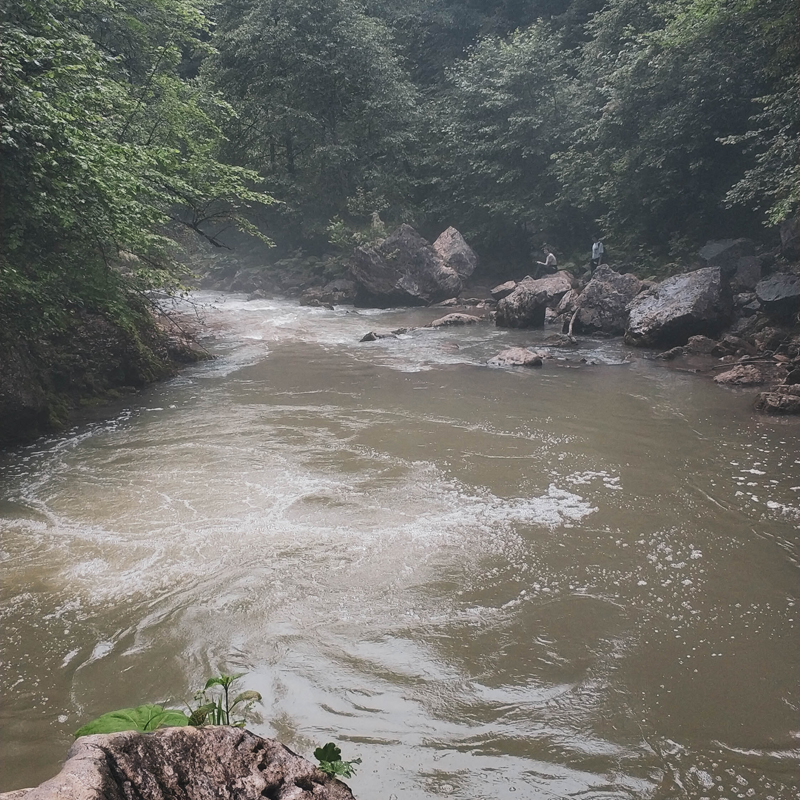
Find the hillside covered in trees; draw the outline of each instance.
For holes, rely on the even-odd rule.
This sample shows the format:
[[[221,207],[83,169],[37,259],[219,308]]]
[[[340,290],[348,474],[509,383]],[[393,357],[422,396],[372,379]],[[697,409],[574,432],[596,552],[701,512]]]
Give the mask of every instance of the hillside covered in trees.
[[[800,198],[800,44],[795,0],[412,0],[401,4],[375,0],[6,0],[0,8],[0,306],[3,374],[17,377],[0,392],[0,410],[27,386],[26,377],[47,370],[43,396],[29,398],[33,424],[43,429],[58,422],[44,396],[49,391],[89,395],[114,385],[137,385],[164,373],[168,359],[148,311],[151,290],[175,288],[185,271],[182,249],[190,236],[223,247],[234,227],[274,245],[276,256],[299,251],[321,257],[346,250],[374,233],[376,221],[389,228],[406,221],[428,232],[455,224],[487,261],[525,262],[544,240],[584,258],[594,237],[602,233],[613,252],[650,264],[675,262],[710,237],[745,236],[774,242],[778,225],[796,215]],[[117,375],[82,364],[76,378],[75,341],[89,328],[99,330],[115,356]]]

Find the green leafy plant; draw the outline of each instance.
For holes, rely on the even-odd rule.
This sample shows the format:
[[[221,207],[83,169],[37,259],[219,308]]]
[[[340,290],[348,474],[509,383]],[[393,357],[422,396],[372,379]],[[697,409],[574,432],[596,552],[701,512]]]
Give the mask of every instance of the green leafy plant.
[[[192,712],[189,718],[189,724],[196,725],[208,724],[219,725],[228,725],[236,727],[244,727],[248,716],[252,710],[254,705],[262,700],[260,693],[250,690],[239,693],[232,698],[232,687],[244,674],[229,675],[221,674],[208,679],[203,689],[195,695],[195,701],[199,704]]]
[[[331,777],[340,777],[351,778],[355,773],[355,765],[361,763],[361,759],[357,758],[350,761],[343,761],[340,748],[334,742],[329,742],[323,746],[315,749],[314,756],[319,760],[319,769],[323,772]]]
[[[107,713],[93,720],[82,727],[75,732],[75,737],[97,734],[105,734],[126,731],[150,732],[165,727],[181,727],[189,724],[189,719],[185,713],[179,710],[171,709],[165,709],[158,705],[143,705],[133,708],[123,709]]]
[[[196,694],[194,700],[200,704],[188,714],[178,709],[166,709],[159,705],[143,705],[133,708],[122,709],[107,713],[91,721],[75,732],[76,738],[81,736],[129,731],[149,732],[166,727],[200,726],[207,724],[244,727],[254,705],[262,700],[260,693],[250,690],[242,692],[231,698],[233,685],[244,675],[221,675],[208,679],[203,689]]]

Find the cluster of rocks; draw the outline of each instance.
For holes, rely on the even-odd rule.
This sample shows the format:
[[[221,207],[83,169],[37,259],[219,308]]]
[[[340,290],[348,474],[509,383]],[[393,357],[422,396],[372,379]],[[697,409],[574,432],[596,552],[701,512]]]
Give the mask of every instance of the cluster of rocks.
[[[777,413],[800,412],[800,390],[792,388],[800,382],[800,338],[796,324],[800,303],[800,276],[789,271],[763,275],[764,261],[755,255],[755,246],[749,239],[711,242],[698,253],[706,266],[656,282],[641,280],[632,275],[619,273],[609,266],[600,266],[583,288],[565,271],[537,280],[527,277],[518,283],[508,282],[494,288],[491,295],[497,299],[496,325],[507,327],[541,327],[547,318],[562,325],[564,334],[586,334],[596,336],[622,336],[632,346],[667,349],[659,355],[666,360],[703,355],[720,360],[708,370],[725,369],[714,378],[718,383],[740,386],[777,384],[772,391],[763,393],[756,403],[760,410]]]
[[[58,775],[37,787],[0,794],[0,800],[96,800],[100,798],[107,800],[164,800],[169,797],[187,800],[264,800],[354,800],[351,791],[344,783],[321,772],[315,765],[291,751],[279,742],[254,735],[248,731],[230,727],[179,727],[161,729],[151,733],[129,732],[81,737],[72,745],[65,764]]]

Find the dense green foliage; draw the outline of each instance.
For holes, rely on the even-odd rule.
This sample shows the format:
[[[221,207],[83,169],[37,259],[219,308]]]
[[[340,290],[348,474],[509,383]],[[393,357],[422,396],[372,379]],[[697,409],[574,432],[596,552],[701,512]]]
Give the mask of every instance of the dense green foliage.
[[[795,0],[527,0],[415,0],[407,4],[350,0],[240,0],[215,5],[217,55],[206,61],[204,74],[240,112],[228,133],[235,162],[259,171],[284,203],[270,221],[282,242],[305,246],[332,221],[364,229],[375,211],[387,222],[411,221],[433,230],[454,223],[486,251],[523,254],[546,239],[564,250],[584,248],[601,232],[619,252],[646,249],[666,255],[715,236],[760,235],[798,209],[798,75],[800,64]]]
[[[360,241],[403,220],[433,232],[454,223],[484,252],[522,258],[545,240],[564,251],[584,252],[599,232],[618,253],[644,248],[667,255],[710,237],[762,234],[797,211],[800,200],[800,41],[796,0],[413,0],[405,5],[376,0],[5,0],[0,7],[0,313],[8,330],[29,335],[68,327],[68,318],[89,309],[123,325],[148,289],[175,284],[178,244],[189,228],[215,243],[231,223],[277,242],[285,254],[300,247],[322,253],[330,242]]]
[[[204,724],[243,727],[253,716],[253,706],[261,701],[261,694],[252,690],[247,690],[232,697],[231,690],[244,674],[230,675],[223,674],[208,679],[204,687],[195,694],[195,703],[200,703],[188,714],[178,709],[166,709],[159,705],[148,704],[106,713],[84,725],[75,732],[75,737],[97,734],[105,734],[126,731],[148,732],[167,727],[200,726]]]
[[[21,330],[32,334],[67,328],[73,315],[89,310],[124,325],[138,305],[130,301],[148,289],[175,281],[175,228],[189,226],[212,238],[216,230],[251,204],[269,200],[250,188],[257,175],[221,163],[217,157],[222,140],[219,124],[232,112],[200,83],[180,75],[186,56],[206,47],[207,23],[194,0],[142,0],[123,4],[108,0],[11,0],[0,5],[0,226],[0,294],[5,333]]]

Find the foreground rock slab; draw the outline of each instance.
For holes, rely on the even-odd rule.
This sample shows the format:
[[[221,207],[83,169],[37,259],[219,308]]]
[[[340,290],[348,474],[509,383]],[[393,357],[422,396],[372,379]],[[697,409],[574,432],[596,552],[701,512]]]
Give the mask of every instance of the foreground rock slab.
[[[164,728],[152,733],[129,732],[81,737],[72,745],[61,773],[38,787],[0,795],[1,800],[170,800],[262,800],[266,797],[277,800],[353,800],[353,795],[345,784],[324,774],[310,762],[296,754],[275,740],[261,738],[245,730],[226,727],[185,728]]]
[[[355,304],[362,307],[381,307],[429,305],[458,295],[461,290],[461,279],[455,269],[447,265],[433,247],[409,225],[403,224],[389,237],[374,247],[361,247],[356,249],[351,259],[350,276],[357,286]]]
[[[708,267],[688,273],[674,276],[635,297],[629,306],[629,320],[625,335],[626,343],[638,346],[673,346],[685,344],[690,337],[696,335],[714,336],[723,328],[730,318],[731,300],[728,287],[718,267]]]

